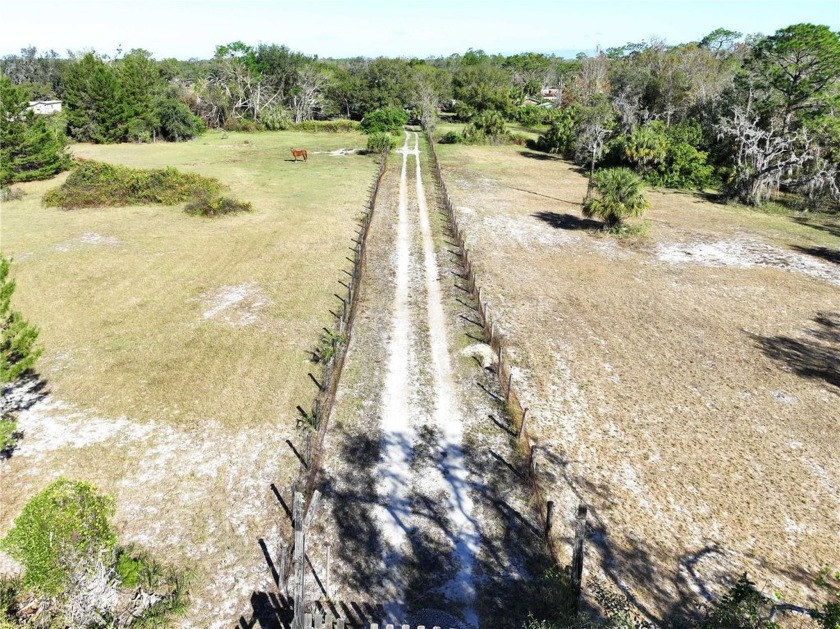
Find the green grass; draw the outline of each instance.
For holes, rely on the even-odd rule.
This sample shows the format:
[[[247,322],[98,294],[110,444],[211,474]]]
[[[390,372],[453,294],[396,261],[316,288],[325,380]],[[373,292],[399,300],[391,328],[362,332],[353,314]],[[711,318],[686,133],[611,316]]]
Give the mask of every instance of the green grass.
[[[40,330],[45,351],[38,366],[58,398],[112,416],[155,419],[195,425],[210,419],[232,426],[271,424],[282,413],[310,400],[314,392],[307,375],[307,352],[316,346],[322,326],[331,326],[342,269],[351,265],[344,257],[377,166],[372,157],[357,155],[336,157],[316,152],[364,146],[365,137],[357,133],[315,134],[288,132],[249,134],[211,132],[189,143],[145,145],[74,145],[76,156],[139,168],[173,167],[220,179],[232,196],[252,204],[254,211],[217,221],[196,221],[179,207],[143,206],[80,209],[69,212],[41,206],[41,196],[66,178],[20,185],[24,199],[3,204],[3,252],[15,259],[16,305]],[[216,317],[204,318],[224,288],[246,285],[253,297]],[[289,147],[308,149],[309,163],[292,163]],[[254,316],[247,326],[223,321],[228,312],[235,322]]]
[[[6,419],[5,416],[0,421],[0,451],[12,446],[16,443],[16,439],[12,437],[17,430],[17,421],[13,419]]]

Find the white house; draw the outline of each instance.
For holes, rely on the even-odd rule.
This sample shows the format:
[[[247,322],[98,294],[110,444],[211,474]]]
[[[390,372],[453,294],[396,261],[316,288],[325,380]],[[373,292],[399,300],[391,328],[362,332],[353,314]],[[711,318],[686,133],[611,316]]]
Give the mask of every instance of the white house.
[[[28,109],[32,110],[37,114],[46,115],[59,112],[62,110],[62,101],[58,100],[41,100],[37,101],[30,101]]]

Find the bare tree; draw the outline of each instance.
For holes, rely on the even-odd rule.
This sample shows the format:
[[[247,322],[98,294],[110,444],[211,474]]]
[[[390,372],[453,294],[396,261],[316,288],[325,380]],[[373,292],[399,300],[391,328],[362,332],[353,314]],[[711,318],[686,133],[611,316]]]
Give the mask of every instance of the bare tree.
[[[312,119],[314,113],[320,106],[323,91],[328,83],[327,75],[314,65],[306,65],[299,73],[297,79],[297,86],[292,90],[291,107],[294,123]]]
[[[734,179],[730,185],[730,194],[746,203],[757,206],[769,199],[770,195],[782,186],[803,187],[813,194],[836,191],[837,185],[837,166],[820,157],[820,147],[804,128],[793,132],[785,130],[785,125],[773,120],[765,127],[760,126],[758,117],[752,118],[744,109],[736,108],[730,118],[725,118],[718,126],[718,138],[729,138],[734,141],[736,151]]]

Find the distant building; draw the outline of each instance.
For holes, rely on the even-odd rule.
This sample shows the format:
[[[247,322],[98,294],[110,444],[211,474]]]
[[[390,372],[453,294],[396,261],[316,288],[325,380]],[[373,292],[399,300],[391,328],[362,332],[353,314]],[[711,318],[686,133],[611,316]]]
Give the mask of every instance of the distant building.
[[[46,115],[56,113],[62,111],[62,101],[58,100],[41,100],[37,101],[30,101],[28,109],[29,109],[40,115]]]
[[[546,88],[542,90],[542,98],[548,100],[557,100],[560,92],[558,88]]]

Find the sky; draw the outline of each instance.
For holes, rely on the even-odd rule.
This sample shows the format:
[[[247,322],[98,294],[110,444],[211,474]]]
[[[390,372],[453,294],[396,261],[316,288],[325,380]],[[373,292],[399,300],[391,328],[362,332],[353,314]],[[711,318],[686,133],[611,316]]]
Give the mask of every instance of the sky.
[[[210,58],[217,45],[233,42],[286,44],[291,49],[320,57],[387,56],[417,57],[446,56],[473,48],[490,53],[544,52],[567,56],[659,37],[672,44],[696,41],[719,26],[744,33],[769,33],[794,23],[812,22],[840,30],[840,0],[319,0],[75,0],[0,0],[0,55],[19,53],[20,48],[32,45],[41,50],[54,49],[63,56],[67,50],[92,50],[113,56],[117,49],[145,48],[157,58]]]

